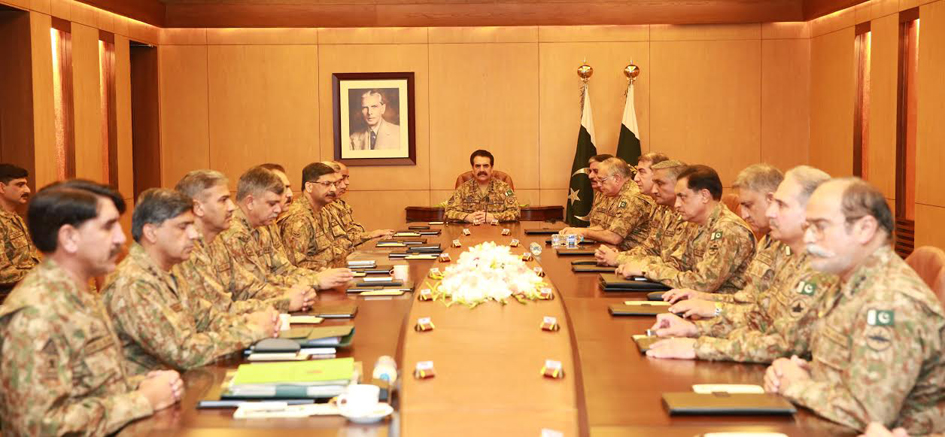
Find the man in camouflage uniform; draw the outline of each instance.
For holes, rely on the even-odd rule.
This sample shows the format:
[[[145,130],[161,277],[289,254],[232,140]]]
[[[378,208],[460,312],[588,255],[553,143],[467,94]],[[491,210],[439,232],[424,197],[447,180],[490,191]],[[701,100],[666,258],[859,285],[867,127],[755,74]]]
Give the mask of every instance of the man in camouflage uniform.
[[[218,312],[208,301],[190,296],[186,281],[179,281],[171,271],[173,266],[188,258],[198,234],[194,226],[193,201],[182,193],[165,189],[149,189],[140,195],[132,217],[132,236],[135,241],[126,257],[104,287],[103,300],[122,344],[128,373],[134,375],[167,368],[186,370],[205,365],[229,354],[238,353],[258,340],[278,335],[278,313],[270,309],[241,316]]]
[[[636,168],[636,173],[633,180],[637,185],[642,193],[647,195],[653,197],[653,166],[669,159],[665,154],[657,152],[650,152],[639,156]]]
[[[31,235],[45,259],[15,289],[0,309],[0,431],[5,436],[70,435],[104,435],[114,433],[133,420],[148,416],[179,401],[183,391],[183,385],[176,371],[153,372],[140,377],[129,377],[124,370],[121,346],[98,296],[90,292],[87,285],[92,277],[112,272],[125,239],[118,219],[125,206],[119,194],[107,187],[86,181],[67,181],[40,190],[30,204],[28,213]]]
[[[289,260],[296,266],[303,268],[317,270],[343,262],[353,247],[344,228],[328,208],[329,204],[337,199],[337,188],[342,176],[324,163],[311,163],[303,169],[302,192],[300,197],[292,206],[280,224],[284,235]]]
[[[767,213],[773,244],[758,253],[750,268],[752,280],[747,287],[736,294],[739,299],[732,303],[707,302],[694,297],[670,307],[671,312],[690,316],[694,314],[704,318],[693,323],[670,314],[659,315],[654,328],[659,336],[685,336],[698,338],[675,338],[655,343],[646,354],[658,358],[672,358],[766,362],[806,350],[811,329],[817,317],[816,307],[836,284],[836,277],[813,271],[804,250],[803,229],[807,200],[817,186],[830,178],[825,172],[805,166],[790,170],[775,194]],[[715,310],[707,314],[695,306],[677,308],[693,302],[706,302]]]
[[[894,229],[893,216],[881,192],[857,177],[828,181],[815,191],[807,207],[807,226],[805,240],[813,269],[839,275],[839,287],[825,297],[819,308],[809,347],[810,361],[795,357],[777,359],[767,370],[764,380],[766,391],[777,393],[831,421],[861,431],[871,422],[879,422],[888,427],[901,427],[911,434],[922,435],[945,430],[945,311],[931,290],[891,248],[890,237]]]
[[[598,154],[590,158],[588,162],[587,173],[594,195],[590,216],[599,210],[606,207],[612,197],[604,196],[601,192],[599,178],[599,174],[600,164],[606,160],[613,157],[613,155],[607,154]]]
[[[494,157],[490,152],[483,150],[477,150],[469,157],[474,177],[458,187],[448,201],[445,211],[445,216],[448,221],[458,221],[470,223],[489,223],[494,220],[505,221],[517,221],[520,216],[520,207],[513,191],[509,185],[499,180],[493,178]]]
[[[685,318],[695,314],[704,317],[713,317],[717,307],[709,302],[752,303],[760,292],[767,290],[782,264],[792,253],[791,248],[785,248],[786,244],[783,239],[774,238],[769,234],[770,225],[767,213],[769,206],[773,204],[774,195],[784,177],[780,170],[767,164],[754,164],[742,170],[736,178],[734,187],[738,192],[741,216],[749,225],[756,236],[762,236],[748,270],[749,283],[746,288],[734,294],[705,293],[689,289],[676,289],[664,294],[664,299],[675,303],[680,300],[687,299],[674,307],[672,312],[685,314]],[[798,222],[796,232],[796,244],[803,248],[802,236]],[[829,178],[825,173],[811,169],[817,172],[821,182]],[[810,193],[804,196],[805,205]],[[802,167],[800,171],[806,171],[807,167]],[[798,214],[802,221],[804,215]],[[803,207],[798,210],[803,214]]]
[[[353,210],[349,204],[341,197],[346,193],[350,183],[350,177],[348,167],[342,163],[334,161],[322,162],[327,165],[340,175],[340,178],[336,184],[337,190],[337,194],[335,200],[328,204],[326,208],[334,220],[340,223],[346,234],[348,240],[355,247],[359,246],[374,239],[391,237],[394,233],[394,229],[380,229],[369,232],[359,223],[354,220],[353,215]]]
[[[649,220],[655,205],[651,197],[639,192],[639,187],[630,179],[630,167],[621,158],[610,158],[601,163],[597,179],[600,185],[601,195],[612,198],[606,201],[606,206],[592,211],[589,218],[590,226],[586,228],[569,227],[562,230],[561,234],[575,234],[604,243],[614,245],[625,251],[643,243],[649,232]]]
[[[651,224],[646,238],[643,243],[626,251],[622,252],[605,245],[600,246],[595,253],[598,265],[617,266],[637,257],[653,257],[658,258],[664,253],[669,253],[683,242],[675,237],[684,234],[692,225],[681,217],[674,209],[675,201],[675,186],[678,175],[686,168],[685,164],[677,160],[666,160],[652,165],[652,181],[650,194],[656,203],[648,220]]]
[[[177,278],[187,282],[187,289],[192,297],[210,302],[217,311],[235,314],[249,313],[273,308],[282,312],[300,311],[311,297],[308,284],[298,284],[288,288],[277,286],[261,280],[242,265],[234,261],[229,251],[219,245],[212,244],[218,235],[230,227],[232,215],[236,208],[231,199],[226,177],[222,173],[211,170],[194,170],[185,175],[174,188],[194,201],[195,228],[199,234],[193,243],[193,249],[188,259],[174,266],[172,270]]]
[[[237,193],[237,208],[234,213],[230,228],[223,232],[211,243],[229,252],[234,262],[253,274],[260,281],[282,287],[290,287],[297,284],[303,284],[321,290],[333,288],[346,284],[354,277],[349,269],[332,269],[319,272],[295,266],[276,247],[269,234],[262,228],[272,223],[281,211],[281,202],[284,185],[274,173],[261,167],[254,167],[243,174],[238,182]],[[284,237],[295,238],[286,234]]]
[[[755,251],[754,237],[745,223],[720,202],[722,194],[722,184],[715,170],[702,164],[687,167],[679,176],[676,185],[676,210],[684,219],[697,226],[682,236],[685,242],[660,258],[646,257],[631,260],[618,268],[617,273],[627,277],[642,276],[674,288],[687,288],[706,292],[733,293],[745,287],[747,270]]]
[[[27,273],[39,263],[39,253],[31,241],[25,222],[17,213],[15,209],[19,206],[27,203],[30,192],[27,182],[28,173],[25,169],[9,164],[0,164],[0,303],[13,286],[25,277]]]
[[[285,169],[282,165],[274,163],[266,163],[259,166],[261,167],[270,170],[281,180],[284,186],[284,190],[281,201],[281,213],[274,221],[265,228],[273,242],[277,250],[281,250],[284,255],[285,251],[281,237],[281,233],[278,221],[283,218],[294,198],[294,192]]]

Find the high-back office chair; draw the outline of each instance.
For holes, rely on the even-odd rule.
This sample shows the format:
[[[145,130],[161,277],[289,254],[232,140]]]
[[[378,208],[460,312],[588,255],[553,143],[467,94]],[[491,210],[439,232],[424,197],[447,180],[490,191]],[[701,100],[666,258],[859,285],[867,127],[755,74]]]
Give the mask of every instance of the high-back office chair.
[[[928,246],[924,246],[918,248],[910,255],[905,260],[918,274],[922,279],[935,293],[941,303],[945,304],[945,251],[936,247]]]
[[[501,171],[495,170],[493,173],[493,178],[504,182],[510,186],[514,191],[514,185],[511,178],[508,174]],[[459,187],[460,185],[473,178],[473,171],[468,171],[459,175],[455,183],[454,189]]]

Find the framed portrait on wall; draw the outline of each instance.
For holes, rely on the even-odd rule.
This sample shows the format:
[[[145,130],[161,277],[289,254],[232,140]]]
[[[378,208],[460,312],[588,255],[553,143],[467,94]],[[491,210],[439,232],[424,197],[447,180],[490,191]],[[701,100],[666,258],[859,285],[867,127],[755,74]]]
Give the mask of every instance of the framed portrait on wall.
[[[332,74],[335,160],[350,166],[385,165],[416,165],[414,82],[414,72],[391,72],[387,73],[336,73]]]

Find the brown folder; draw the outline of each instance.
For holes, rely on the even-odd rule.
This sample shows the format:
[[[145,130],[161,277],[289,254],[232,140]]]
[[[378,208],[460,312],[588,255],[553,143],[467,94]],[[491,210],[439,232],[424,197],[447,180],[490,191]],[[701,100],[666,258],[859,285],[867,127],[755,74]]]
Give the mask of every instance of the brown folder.
[[[702,394],[691,392],[663,393],[663,401],[671,415],[792,415],[796,413],[796,408],[781,396],[767,393],[763,394],[743,394],[720,393]]]

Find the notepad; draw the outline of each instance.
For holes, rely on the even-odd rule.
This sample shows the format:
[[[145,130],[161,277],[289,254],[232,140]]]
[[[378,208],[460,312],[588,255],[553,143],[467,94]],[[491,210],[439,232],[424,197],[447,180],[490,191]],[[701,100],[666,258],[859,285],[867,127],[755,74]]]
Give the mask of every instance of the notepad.
[[[772,394],[742,393],[731,393],[719,392],[708,394],[702,394],[691,392],[677,392],[675,393],[664,393],[662,398],[671,415],[790,415],[796,413],[796,408],[781,396]]]
[[[728,393],[750,393],[761,394],[766,393],[761,385],[747,384],[696,384],[692,386],[693,392],[701,394],[708,394],[721,392]]]
[[[322,323],[324,319],[320,317],[305,315],[295,315],[289,317],[290,324],[318,324]]]
[[[351,380],[354,370],[354,358],[340,358],[337,359],[295,362],[264,363],[244,364],[239,366],[232,382],[232,387],[252,385],[346,385]]]

